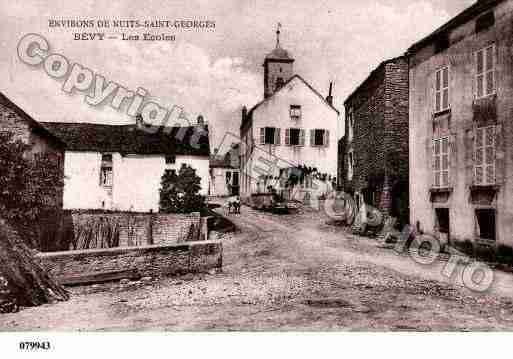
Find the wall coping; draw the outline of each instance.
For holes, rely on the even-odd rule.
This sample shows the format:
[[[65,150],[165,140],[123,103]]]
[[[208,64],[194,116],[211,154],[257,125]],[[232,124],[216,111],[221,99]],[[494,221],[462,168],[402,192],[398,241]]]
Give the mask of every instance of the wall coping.
[[[201,212],[181,213],[174,213],[152,212],[146,212],[126,211],[122,211],[95,209],[64,209],[63,211],[70,214],[74,215],[128,215],[161,216],[166,216],[187,217],[191,217],[195,218],[196,217],[201,216]]]
[[[36,254],[36,258],[41,259],[57,258],[74,257],[94,255],[107,256],[113,256],[125,253],[138,252],[156,252],[164,250],[175,251],[187,251],[194,247],[202,246],[210,244],[222,244],[222,241],[218,240],[204,240],[206,241],[187,242],[162,245],[154,245],[138,246],[126,247],[106,248],[100,249],[78,250],[51,252],[44,252]]]

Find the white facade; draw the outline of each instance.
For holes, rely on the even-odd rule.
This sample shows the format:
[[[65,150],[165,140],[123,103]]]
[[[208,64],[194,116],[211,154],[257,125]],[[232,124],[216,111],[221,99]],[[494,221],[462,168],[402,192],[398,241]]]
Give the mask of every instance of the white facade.
[[[210,171],[210,191],[209,195],[216,197],[223,197],[230,196],[234,195],[232,187],[231,187],[234,183],[234,177],[237,176],[237,180],[236,182],[238,185],[239,175],[239,170],[233,168],[213,167]]]
[[[279,176],[279,169],[295,166],[304,166],[317,168],[319,173],[325,173],[333,177],[337,177],[338,140],[343,136],[344,126],[339,126],[340,117],[338,112],[300,77],[296,75],[284,86],[254,108],[250,113],[249,125],[243,127],[241,134],[242,147],[241,152],[242,165],[241,170],[241,197],[247,197],[253,193],[264,191],[257,179],[264,169],[272,176]],[[276,128],[277,136],[276,144],[265,144],[262,130],[266,128]],[[327,143],[316,145],[312,138],[314,130],[325,130]],[[299,144],[291,144],[290,129],[300,130],[300,139]],[[317,192],[325,192],[331,190],[331,184],[321,185]]]
[[[201,179],[201,195],[207,195],[209,184],[209,157],[193,156],[177,156],[174,164],[166,164],[164,155],[122,155],[118,153],[112,153],[112,185],[107,187],[100,184],[100,175],[102,164],[102,154],[98,152],[88,152],[66,151],[64,165],[65,182],[64,191],[64,209],[100,209],[126,211],[145,212],[153,211],[158,213],[159,207],[159,192],[162,175],[166,169],[178,169],[184,164],[188,165],[195,169],[197,174]]]

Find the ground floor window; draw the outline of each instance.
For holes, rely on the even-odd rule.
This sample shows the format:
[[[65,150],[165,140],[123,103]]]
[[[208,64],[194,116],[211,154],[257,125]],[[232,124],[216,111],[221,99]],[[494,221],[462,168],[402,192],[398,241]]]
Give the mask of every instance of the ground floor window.
[[[496,214],[494,209],[479,209],[475,211],[476,216],[477,228],[477,233],[480,239],[492,240],[495,241],[496,239]]]

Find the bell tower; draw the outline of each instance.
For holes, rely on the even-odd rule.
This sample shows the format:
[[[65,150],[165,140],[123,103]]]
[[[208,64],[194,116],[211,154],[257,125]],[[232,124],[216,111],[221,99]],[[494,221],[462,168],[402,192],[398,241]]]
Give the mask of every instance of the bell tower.
[[[264,98],[267,98],[284,85],[293,75],[293,67],[294,59],[290,57],[287,51],[281,47],[280,42],[281,24],[278,22],[276,33],[276,45],[274,50],[266,56],[263,66],[264,66]]]

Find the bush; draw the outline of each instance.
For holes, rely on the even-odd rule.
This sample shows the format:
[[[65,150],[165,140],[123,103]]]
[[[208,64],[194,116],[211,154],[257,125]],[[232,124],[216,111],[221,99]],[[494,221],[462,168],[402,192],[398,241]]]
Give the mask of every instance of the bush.
[[[165,213],[184,213],[201,212],[205,205],[205,198],[199,194],[201,187],[201,178],[196,175],[196,171],[191,167],[184,164],[180,169],[178,174],[173,170],[166,170],[162,178],[160,193],[160,212]]]
[[[39,239],[40,233],[44,229],[43,220],[58,217],[61,211],[61,200],[63,181],[61,168],[52,154],[42,154],[28,155],[30,147],[18,140],[14,140],[14,135],[10,132],[0,130],[0,212],[5,220],[15,228],[26,243],[32,247],[40,248],[41,244]]]

